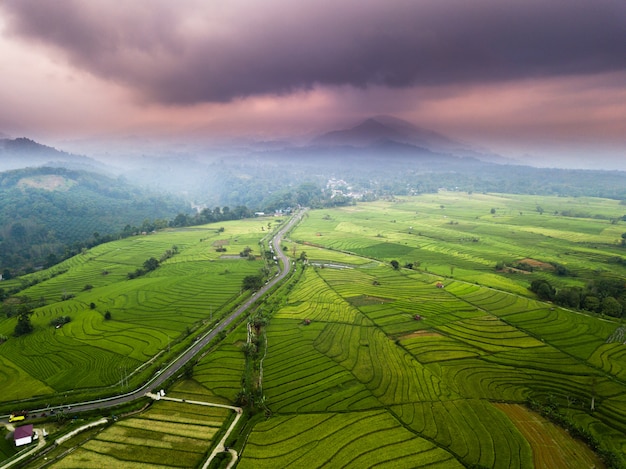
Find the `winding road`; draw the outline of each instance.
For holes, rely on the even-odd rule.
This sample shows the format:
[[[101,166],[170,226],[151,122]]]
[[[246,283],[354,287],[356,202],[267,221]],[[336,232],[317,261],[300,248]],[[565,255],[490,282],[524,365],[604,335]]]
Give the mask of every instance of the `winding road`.
[[[116,396],[86,402],[76,403],[70,406],[64,405],[32,410],[32,414],[61,410],[68,414],[77,413],[99,409],[105,409],[128,403],[145,396],[151,389],[157,389],[170,378],[180,372],[182,368],[202,351],[207,345],[212,340],[221,332],[226,329],[243,314],[261,297],[269,290],[284,279],[290,273],[291,265],[288,258],[280,249],[280,245],[284,236],[296,223],[300,221],[305,211],[304,209],[296,213],[292,217],[276,234],[271,241],[271,245],[279,263],[279,273],[270,280],[232,313],[213,328],[202,336],[165,368],[157,374],[148,382],[136,390]]]

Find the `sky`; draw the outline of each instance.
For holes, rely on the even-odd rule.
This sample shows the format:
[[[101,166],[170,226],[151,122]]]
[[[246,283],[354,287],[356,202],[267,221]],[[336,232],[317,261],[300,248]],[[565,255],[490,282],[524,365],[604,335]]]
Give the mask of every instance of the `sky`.
[[[135,0],[129,3],[106,0],[1,0],[0,5],[0,133],[12,137],[24,136],[55,145],[138,136],[153,141],[251,139],[307,139],[326,131],[351,127],[366,117],[383,114],[392,115],[468,143],[522,160],[548,165],[626,169],[626,0],[253,0]]]

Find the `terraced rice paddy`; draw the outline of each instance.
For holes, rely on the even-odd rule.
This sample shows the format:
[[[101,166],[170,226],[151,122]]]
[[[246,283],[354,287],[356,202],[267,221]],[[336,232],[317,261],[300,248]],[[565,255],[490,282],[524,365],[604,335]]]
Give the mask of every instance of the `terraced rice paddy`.
[[[426,466],[434,468],[459,468],[463,467],[447,453],[425,439],[421,438],[405,428],[387,412],[381,411],[325,414],[313,414],[277,417],[258,425],[248,441],[240,467],[244,468],[307,467],[352,467],[356,468],[371,467],[413,467]]]
[[[121,383],[123,378],[185,337],[197,326],[220,318],[225,311],[225,306],[240,295],[243,276],[257,273],[265,262],[239,258],[238,253],[248,245],[258,254],[258,241],[266,232],[260,230],[266,221],[255,219],[208,226],[165,231],[103,244],[72,258],[48,271],[31,275],[40,281],[19,294],[33,298],[43,298],[46,304],[36,309],[32,317],[35,332],[19,338],[12,338],[1,345],[0,389],[16,390],[1,393],[0,400],[7,401],[78,389],[105,387]],[[150,257],[160,258],[172,245],[177,247],[179,253],[164,261],[159,268],[143,276],[129,280],[127,274],[136,270]],[[0,333],[11,337],[16,319],[0,318]],[[221,239],[235,258],[223,259],[212,244]],[[70,316],[71,322],[58,329],[50,325],[50,321],[60,316]],[[111,313],[111,320],[105,320],[105,312]],[[62,296],[71,297],[62,302]]]
[[[247,336],[245,327],[240,327],[232,333],[215,349],[203,358],[194,369],[193,379],[199,384],[195,392],[199,395],[193,395],[188,388],[184,391],[176,389],[174,396],[184,398],[228,404],[232,404],[241,386],[241,381],[245,366],[245,358],[242,352],[241,346],[246,340]]]
[[[305,250],[309,261],[297,284],[281,291],[266,330],[262,382],[269,418],[254,420],[232,440],[240,454],[238,467],[418,467],[441,468],[468,467],[516,468],[541,467],[604,467],[586,445],[523,404],[539,403],[547,413],[558,414],[579,431],[591,436],[622,465],[626,447],[626,388],[624,331],[619,322],[564,309],[536,300],[527,288],[531,279],[550,278],[557,286],[584,286],[585,278],[612,269],[612,275],[626,279],[626,267],[606,260],[624,253],[618,242],[623,227],[609,222],[624,212],[615,201],[474,194],[444,193],[329,210],[310,211],[285,245],[296,258]],[[146,464],[197,464],[200,447],[210,440],[221,419],[177,413],[177,409],[155,407],[155,411],[114,426],[116,430],[83,447],[77,457],[95,457],[100,465],[127,464],[134,447],[133,468]],[[194,256],[213,256],[202,244],[190,247],[143,281],[140,289],[118,288],[119,295],[109,301],[106,282],[91,291],[114,306],[123,324],[149,329],[151,308],[141,306],[145,300],[168,311],[178,307],[184,322],[196,320],[197,296],[209,302],[214,298],[189,282],[167,279],[186,276],[187,267],[196,277],[225,268],[216,260],[200,261]],[[246,364],[242,348],[248,334],[242,325],[195,367],[193,379],[173,387],[172,395],[187,399],[232,402],[240,391]],[[494,270],[496,262],[523,259],[564,264],[580,276],[561,278],[548,271],[505,274]],[[163,331],[176,331],[176,324],[156,315],[153,340],[126,342],[120,337],[119,344],[133,343],[124,356],[139,363],[154,342],[163,347]],[[191,439],[187,454],[167,453],[158,462],[143,454],[143,444],[149,440],[155,451],[169,452],[173,437]],[[106,327],[111,337],[130,333],[83,311],[95,329]],[[588,211],[590,216],[573,218],[554,213],[565,211]],[[160,437],[133,433],[147,423]],[[389,261],[393,259],[415,267],[393,270]],[[128,447],[114,446],[123,433],[130,438]],[[116,461],[110,459],[117,449],[125,456]],[[546,210],[542,216],[535,210],[539,203]],[[88,335],[84,325],[73,333]]]
[[[150,410],[136,417],[119,421],[101,432],[51,467],[56,468],[82,467],[86,468],[107,467],[145,467],[166,468],[179,467],[184,468],[193,467],[203,460],[213,438],[231,412],[225,409],[162,401],[154,404]]]
[[[378,462],[391,467],[427,467],[435,461],[424,456],[417,441],[412,444],[413,452],[392,451],[406,440],[394,432],[393,443],[385,438],[385,424],[368,425],[369,418],[391,419],[416,438],[432,443],[450,459],[443,463],[495,467],[602,467],[602,462],[586,446],[522,405],[528,399],[551,403],[581,429],[592,434],[607,449],[621,455],[626,447],[626,406],[622,343],[611,340],[620,324],[548,305],[534,299],[527,289],[531,276],[507,277],[494,272],[495,261],[509,254],[563,262],[561,249],[575,250],[581,242],[605,242],[599,251],[618,249],[606,246],[616,241],[608,222],[551,220],[542,229],[525,229],[512,240],[500,237],[510,232],[512,224],[490,231],[480,217],[468,216],[461,207],[448,217],[460,217],[458,226],[438,214],[439,223],[433,222],[434,213],[450,213],[459,195],[433,196],[432,208],[423,199],[341,209],[312,212],[293,234],[293,239],[315,243],[316,249],[308,253],[311,264],[271,321],[267,331],[268,352],[264,364],[264,392],[273,418],[254,427],[243,453],[243,467],[342,467],[356,461],[359,467],[372,467]],[[405,269],[394,271],[387,262],[391,259],[419,264],[421,271]],[[465,227],[480,235],[480,242],[459,240]],[[341,266],[323,265],[315,260],[330,259],[333,252],[341,255]],[[505,220],[484,215],[490,225],[505,225]],[[495,289],[476,280],[499,279]],[[492,196],[490,203],[515,202]],[[350,423],[353,417],[364,422],[358,429]],[[510,208],[506,220],[521,217]],[[364,441],[362,432],[378,436]],[[361,256],[372,257],[372,262],[363,264]],[[575,267],[590,270],[593,262]],[[362,453],[382,460],[358,458]],[[524,226],[517,219],[516,234]],[[548,237],[558,240],[548,247]],[[352,263],[348,252],[357,253]],[[577,221],[584,229],[572,228]],[[541,216],[530,215],[537,223]]]
[[[351,415],[370,411],[384,413],[420,438],[425,438],[460,463],[499,467],[532,467],[538,461],[537,449],[512,419],[495,404],[499,402],[523,402],[530,397],[538,399],[556,398],[564,408],[567,401],[581,411],[590,407],[592,387],[597,398],[612,399],[626,388],[588,362],[560,347],[559,334],[549,329],[545,339],[537,329],[532,334],[508,320],[530,307],[556,314],[540,302],[449,279],[445,288],[437,288],[431,276],[408,271],[394,271],[390,267],[345,269],[309,268],[268,327],[268,354],[265,361],[264,388],[268,405],[276,415],[269,422],[283,417],[291,423],[256,425],[244,450],[244,460],[256,467],[290,465],[317,466],[320,454],[331,454],[321,447],[319,429],[298,427],[297,436],[289,437],[285,433],[300,417],[313,413],[329,422],[346,411]],[[559,323],[566,338],[571,327],[587,324],[586,333],[610,335],[611,325],[594,326],[598,319],[560,310],[574,317],[570,324],[564,317]],[[385,439],[369,441],[369,451],[387,453]],[[547,444],[560,445],[559,437],[547,431],[541,436]],[[597,406],[596,413],[603,425],[608,425],[608,408],[602,410]],[[411,467],[420,458],[404,460],[399,456],[396,467]],[[610,426],[619,430],[625,421],[616,413]],[[361,437],[354,431],[352,446],[358,447]],[[613,443],[617,445],[626,440],[621,433]],[[338,424],[332,431],[343,432],[345,428]],[[548,423],[536,414],[531,415],[539,422]],[[612,354],[604,353],[601,358],[609,361]],[[421,320],[413,319],[419,312]]]
[[[294,232],[293,239],[307,242],[339,252],[350,252],[362,256],[384,260],[396,259],[401,263],[419,263],[420,269],[448,276],[453,265],[455,278],[475,282],[518,293],[525,293],[519,284],[530,281],[494,275],[494,267],[500,260],[510,264],[525,258],[538,259],[545,263],[554,262],[564,265],[584,278],[595,271],[611,271],[626,277],[626,268],[622,265],[608,265],[608,259],[623,254],[618,245],[624,228],[609,221],[621,217],[624,211],[617,201],[600,199],[495,195],[441,192],[413,198],[400,198],[391,203],[383,201],[338,209],[311,212],[305,223]],[[583,286],[584,282],[569,278],[560,281]],[[311,251],[313,258],[323,258],[323,254]],[[541,215],[536,211],[539,205],[545,210]],[[564,216],[563,212],[577,217]]]

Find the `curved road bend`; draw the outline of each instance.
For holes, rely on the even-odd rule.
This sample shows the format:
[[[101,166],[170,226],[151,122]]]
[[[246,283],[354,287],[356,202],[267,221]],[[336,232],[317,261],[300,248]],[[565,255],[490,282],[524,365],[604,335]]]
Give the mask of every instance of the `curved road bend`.
[[[263,295],[272,287],[283,280],[290,273],[291,265],[288,258],[280,249],[280,244],[285,233],[301,220],[305,210],[300,210],[279,231],[271,240],[271,244],[277,257],[283,266],[278,275],[269,280],[266,284],[241,305],[231,314],[198,340],[169,365],[143,386],[133,391],[116,396],[82,403],[77,403],[70,406],[56,406],[43,409],[32,410],[31,414],[49,412],[53,410],[63,410],[67,413],[73,413],[113,407],[130,402],[144,396],[151,389],[158,388],[167,380],[178,373],[182,367],[200,353],[203,348],[222,331],[224,330],[248,309],[259,297]]]

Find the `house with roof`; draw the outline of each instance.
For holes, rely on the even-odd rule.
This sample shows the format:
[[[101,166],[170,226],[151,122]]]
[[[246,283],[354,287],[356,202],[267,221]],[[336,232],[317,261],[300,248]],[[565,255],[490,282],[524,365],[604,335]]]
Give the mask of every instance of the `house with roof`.
[[[15,446],[17,447],[29,444],[33,441],[33,424],[25,425],[16,428],[14,432],[14,438]]]

